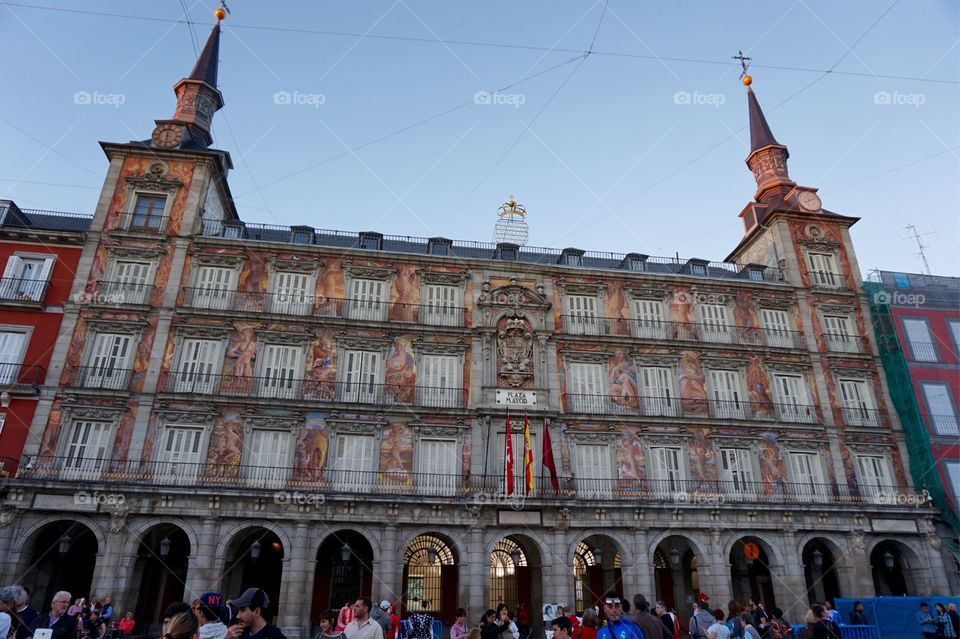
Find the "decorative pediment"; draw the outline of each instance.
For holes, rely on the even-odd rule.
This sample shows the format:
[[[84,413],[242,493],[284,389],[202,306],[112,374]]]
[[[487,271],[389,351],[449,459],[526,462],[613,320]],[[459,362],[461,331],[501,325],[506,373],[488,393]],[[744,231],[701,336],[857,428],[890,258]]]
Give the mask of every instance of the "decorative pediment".
[[[337,345],[338,349],[355,350],[374,350],[381,351],[385,350],[391,346],[391,341],[385,338],[363,337],[341,336],[337,338]]]
[[[312,256],[300,258],[296,256],[282,259],[273,253],[268,260],[272,271],[277,271],[315,273],[324,266],[323,262],[316,256]]]
[[[601,283],[592,284],[586,283],[567,283],[561,280],[557,282],[557,286],[564,295],[578,295],[595,296],[599,297],[607,288],[605,284]]]
[[[746,361],[725,358],[705,357],[701,357],[702,366],[706,369],[727,370],[741,370],[746,368]]]
[[[170,193],[177,192],[175,191],[184,185],[181,180],[175,177],[169,178],[167,176],[168,169],[164,162],[154,162],[144,174],[133,174],[126,177],[126,181],[132,188]]]
[[[613,441],[618,437],[618,433],[611,431],[576,431],[568,429],[565,434],[567,440],[573,443],[609,443]]]
[[[816,252],[821,252],[828,253],[835,252],[840,247],[839,243],[827,240],[823,238],[817,239],[798,239],[797,242],[809,250]]]
[[[458,272],[435,271],[423,270],[418,270],[417,273],[422,283],[429,284],[452,285],[463,285],[470,276],[469,272],[465,270]]]
[[[783,310],[791,310],[794,306],[794,300],[790,298],[786,298],[767,296],[754,295],[753,298],[754,302],[757,307],[762,309]]]
[[[811,365],[804,363],[790,362],[772,361],[768,360],[764,362],[764,366],[769,370],[776,372],[801,373],[805,373],[811,370]]]
[[[459,355],[469,351],[469,346],[464,343],[442,343],[418,341],[414,343],[414,347],[417,353],[428,354],[436,354]]]
[[[162,420],[165,425],[183,424],[208,426],[212,424],[216,417],[216,413],[210,412],[176,411],[178,410],[155,410]]]
[[[873,379],[873,369],[868,368],[845,366],[840,366],[838,360],[829,360],[828,365],[835,377],[840,378],[854,378],[869,381]]]
[[[232,331],[232,327],[228,326],[208,326],[186,325],[181,325],[176,327],[177,335],[186,337],[190,337],[206,339],[222,339],[228,337]]]
[[[353,278],[384,280],[390,279],[396,272],[394,268],[386,268],[363,266],[348,265],[344,264],[343,270],[347,275]]]
[[[612,354],[606,351],[563,349],[561,353],[564,359],[569,362],[592,363],[608,363]]]
[[[91,317],[86,318],[87,326],[98,332],[107,333],[130,333],[142,330],[148,326],[147,322],[144,318],[140,317],[133,319],[122,319]]]
[[[410,423],[410,426],[416,433],[422,437],[445,437],[461,439],[464,432],[464,428],[451,425],[424,424],[419,422]]]
[[[759,439],[754,439],[739,437],[719,437],[714,440],[719,447],[724,448],[739,448],[750,449],[758,445]]]
[[[264,330],[255,330],[258,341],[264,343],[294,345],[305,345],[313,338],[312,334],[300,332]]]
[[[125,413],[127,409],[123,406],[105,406],[101,405],[97,406],[83,405],[68,405],[63,408],[64,416],[69,419],[75,419],[79,420],[83,419],[96,420],[112,421],[119,418],[121,414]]]
[[[884,455],[888,454],[890,450],[888,446],[868,443],[863,443],[849,440],[845,443],[849,449],[857,453],[879,455]]]
[[[622,289],[626,294],[635,299],[664,300],[668,299],[672,294],[671,290],[665,287],[649,286],[627,285]]]
[[[112,258],[119,259],[152,259],[167,255],[166,246],[156,244],[149,246],[134,246],[126,245],[122,246],[114,245],[110,245],[106,247],[109,254]]]
[[[520,309],[534,309],[545,310],[550,308],[551,304],[544,295],[543,286],[538,286],[536,292],[515,283],[517,279],[513,279],[511,284],[491,290],[489,281],[482,283],[481,292],[478,298],[478,304],[482,306],[507,307],[514,309],[515,313],[519,313]]]
[[[817,308],[823,313],[846,315],[850,315],[853,309],[848,305],[824,304],[816,304]]]
[[[376,434],[385,423],[369,422],[345,422],[331,421],[336,434]]]
[[[289,418],[270,416],[266,416],[246,415],[246,423],[249,428],[278,430],[293,431],[297,430],[301,422],[299,418]]]
[[[658,446],[662,445],[669,446],[677,446],[682,445],[692,436],[686,432],[678,432],[674,434],[648,434],[644,435],[643,440],[647,445],[653,445]]]
[[[821,441],[810,439],[788,439],[780,442],[781,448],[789,450],[810,450],[814,451],[819,450],[824,447],[823,441]]]
[[[237,254],[215,253],[200,252],[192,254],[192,259],[196,264],[214,266],[238,268],[242,264],[244,259],[243,255]]]
[[[678,365],[680,359],[680,355],[656,355],[644,354],[637,351],[632,351],[631,354],[636,365],[642,367],[646,366],[653,367],[674,367]]]

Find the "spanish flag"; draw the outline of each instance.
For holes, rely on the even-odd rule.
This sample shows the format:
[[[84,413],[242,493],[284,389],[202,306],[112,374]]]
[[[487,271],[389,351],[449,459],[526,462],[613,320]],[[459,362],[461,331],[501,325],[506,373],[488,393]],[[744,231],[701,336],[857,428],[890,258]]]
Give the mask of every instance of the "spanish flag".
[[[509,413],[506,418],[505,449],[505,467],[506,495],[514,495],[514,464],[512,440],[512,431]]]
[[[529,418],[525,415],[524,430],[524,473],[525,495],[529,495],[534,490],[533,465],[533,458],[532,445],[530,431]]]

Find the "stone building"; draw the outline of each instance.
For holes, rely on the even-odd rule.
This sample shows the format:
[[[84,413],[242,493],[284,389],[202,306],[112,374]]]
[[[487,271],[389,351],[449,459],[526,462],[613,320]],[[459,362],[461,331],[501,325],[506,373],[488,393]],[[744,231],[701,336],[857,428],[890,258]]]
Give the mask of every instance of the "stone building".
[[[215,588],[230,596],[255,583],[270,592],[277,621],[291,637],[304,637],[321,611],[365,592],[449,620],[458,604],[468,607],[471,619],[494,603],[567,603],[582,611],[610,586],[667,600],[684,612],[699,591],[716,602],[753,597],[790,611],[813,598],[873,595],[876,582],[901,574],[911,594],[945,591],[945,574],[929,538],[934,510],[913,498],[901,434],[867,326],[870,318],[848,229],[857,219],[824,210],[815,189],[795,185],[786,171],[787,148],[775,140],[752,91],[747,90],[756,196],[743,210],[745,237],[724,262],[407,237],[246,224],[237,215],[228,189],[229,153],[211,148],[210,121],[223,100],[216,86],[219,30],[215,27],[192,73],[175,85],[177,108],[144,142],[102,143],[110,165],[77,271],[77,302],[66,303],[63,325],[19,473],[7,484],[0,535],[3,580],[18,576],[45,602],[56,587],[110,594],[145,624],[155,623],[167,602]],[[506,433],[513,449],[514,493],[507,493]],[[529,424],[532,489],[525,475],[524,424]],[[556,487],[543,462],[552,457],[557,468]],[[96,295],[106,287],[122,299]]]

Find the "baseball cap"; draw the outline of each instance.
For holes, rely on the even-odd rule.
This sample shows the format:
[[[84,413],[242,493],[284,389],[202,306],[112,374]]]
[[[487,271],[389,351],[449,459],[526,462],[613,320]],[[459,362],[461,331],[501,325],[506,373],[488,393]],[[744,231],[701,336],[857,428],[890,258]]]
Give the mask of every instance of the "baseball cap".
[[[390,605],[389,601],[385,600],[384,600],[382,601],[381,601],[379,606],[382,610],[386,611],[390,609]]]
[[[228,602],[238,608],[242,608],[246,607],[251,609],[258,608],[264,609],[268,607],[270,602],[268,595],[261,589],[255,588],[249,588],[238,597]]]
[[[201,605],[209,607],[222,606],[223,604],[222,598],[220,594],[215,592],[206,592],[200,595],[199,600]]]

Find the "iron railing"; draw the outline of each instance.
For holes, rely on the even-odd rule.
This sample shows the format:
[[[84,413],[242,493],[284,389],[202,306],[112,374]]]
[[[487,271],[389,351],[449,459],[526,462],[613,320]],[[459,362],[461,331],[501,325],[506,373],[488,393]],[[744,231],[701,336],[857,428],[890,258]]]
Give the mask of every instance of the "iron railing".
[[[23,302],[42,302],[50,283],[46,280],[13,278],[5,277],[0,279],[0,300]]]
[[[564,398],[564,412],[609,415],[627,415],[727,419],[803,423],[823,423],[818,406],[793,403],[757,402],[731,400],[699,399],[683,399],[667,396],[646,396],[603,394],[587,394],[565,393]]]
[[[288,372],[270,376],[233,376],[183,370],[171,372],[160,382],[161,392],[181,394],[189,394],[256,397],[260,398],[390,405],[403,405],[446,408],[462,408],[466,406],[467,391],[462,388],[449,388],[411,385],[404,382],[386,384],[351,382],[338,382],[294,377]]]
[[[889,427],[890,425],[888,414],[885,410],[879,409],[867,408],[863,406],[842,406],[840,410],[843,423],[848,426],[869,427]]]
[[[678,341],[703,341],[729,344],[799,349],[806,347],[803,332],[740,326],[721,326],[696,323],[596,317],[577,315],[562,315],[563,332],[574,335],[597,335],[628,336],[640,339]]]
[[[869,341],[864,337],[849,334],[827,333],[823,333],[823,339],[825,350],[834,352],[864,354],[870,352]]]
[[[150,215],[142,213],[130,212],[120,214],[116,226],[111,230],[120,230],[135,233],[162,234],[166,232],[170,220],[170,216],[154,215]]]
[[[504,475],[410,473],[403,471],[376,471],[337,468],[335,460],[329,468],[310,466],[269,466],[178,461],[172,462],[41,456],[20,464],[14,481],[43,482],[80,486],[101,485],[126,487],[179,486],[200,489],[247,489],[274,491],[273,501],[278,504],[320,503],[328,496],[361,494],[365,495],[422,496],[463,499],[468,507],[520,503],[524,501],[575,500],[667,503],[682,506],[717,508],[724,505],[777,504],[815,505],[826,503],[919,507],[927,504],[925,496],[907,486],[886,485],[852,488],[845,484],[775,482],[771,481],[595,478],[584,476],[560,478],[556,491],[548,477],[535,476],[533,490],[526,492],[521,481],[516,481],[514,494],[506,494]]]
[[[199,287],[184,287],[183,305],[192,309],[260,313],[272,313],[288,315],[325,317],[372,321],[406,322],[437,326],[464,327],[466,318],[465,307],[413,304],[386,301],[343,298],[310,295],[306,293],[258,293]]]
[[[811,282],[815,286],[827,288],[842,288],[845,284],[845,280],[842,274],[826,271],[811,270],[809,273]]]
[[[935,434],[943,436],[960,436],[960,429],[958,429],[958,420],[956,414],[931,414],[930,418]]]
[[[105,390],[125,390],[129,388],[133,373],[132,369],[116,367],[112,365],[96,365],[92,366],[67,366],[68,379],[72,380],[71,386],[79,388]]]
[[[926,341],[917,341],[909,340],[909,344],[912,355],[912,361],[921,362],[938,362],[938,357],[934,343]]]
[[[141,284],[118,281],[98,281],[93,302],[101,304],[114,304],[119,305],[128,304],[141,305],[148,304],[156,288],[153,284]]]
[[[0,362],[0,388],[6,388],[18,386],[36,386],[42,384],[47,370],[42,366],[12,362]]]

